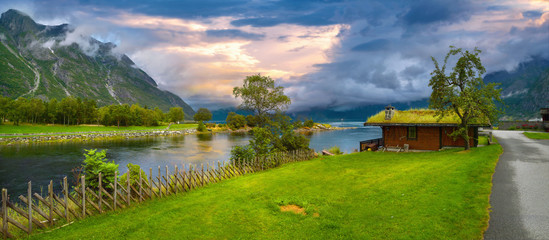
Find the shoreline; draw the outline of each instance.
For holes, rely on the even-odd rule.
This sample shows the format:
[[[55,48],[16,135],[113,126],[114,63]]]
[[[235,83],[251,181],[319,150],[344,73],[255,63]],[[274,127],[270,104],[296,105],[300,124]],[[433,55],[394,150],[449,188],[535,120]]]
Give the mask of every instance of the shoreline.
[[[110,140],[115,140],[135,138],[146,137],[171,136],[197,134],[201,134],[195,129],[185,129],[181,130],[139,130],[91,132],[89,132],[44,133],[6,134],[0,134],[0,146],[7,146],[23,144],[48,143],[81,142],[86,142]],[[304,128],[296,129],[294,131],[301,134],[308,134],[316,132],[352,129],[357,127],[340,127],[320,128],[314,127],[308,129]],[[227,129],[223,130],[211,129],[213,130],[204,133],[204,134],[229,133],[247,133],[252,129],[243,129],[233,130]]]

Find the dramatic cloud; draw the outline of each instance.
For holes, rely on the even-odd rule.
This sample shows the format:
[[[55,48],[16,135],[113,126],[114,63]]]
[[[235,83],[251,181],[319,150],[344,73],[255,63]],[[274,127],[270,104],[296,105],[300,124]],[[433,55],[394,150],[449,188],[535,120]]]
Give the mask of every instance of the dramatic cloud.
[[[85,36],[116,43],[116,54],[126,54],[157,81],[160,88],[172,91],[196,108],[200,107],[219,108],[238,105],[232,94],[232,87],[240,85],[245,76],[258,73],[271,76],[286,88],[286,92],[292,99],[291,111],[319,108],[347,109],[372,104],[415,101],[429,96],[431,90],[427,86],[433,66],[431,56],[442,60],[450,45],[471,49],[478,47],[483,51],[481,58],[488,71],[509,70],[533,56],[549,57],[549,2],[532,0],[474,1],[467,0],[451,1],[430,0],[410,1],[397,0],[381,1],[350,0],[346,1],[289,0],[267,1],[243,0],[167,1],[158,2],[144,1],[79,1],[73,0],[29,1],[0,1],[0,11],[15,8],[27,13],[43,24],[69,23],[75,28],[62,44],[77,43],[90,54],[95,50]]]

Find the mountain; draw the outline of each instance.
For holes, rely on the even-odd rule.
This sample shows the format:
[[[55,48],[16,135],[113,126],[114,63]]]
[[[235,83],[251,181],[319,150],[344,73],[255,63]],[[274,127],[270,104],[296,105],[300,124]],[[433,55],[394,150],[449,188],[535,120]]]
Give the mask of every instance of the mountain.
[[[549,107],[549,60],[541,57],[533,57],[528,61],[520,63],[516,69],[512,71],[500,71],[487,74],[484,79],[484,83],[500,83],[501,94],[505,104],[505,112],[502,119],[507,120],[516,120],[521,119],[525,120],[533,118],[540,118],[539,111],[541,107]]]
[[[67,24],[55,26],[48,26],[36,23],[31,17],[17,10],[9,10],[0,16],[0,94],[11,98],[26,97],[37,97],[45,100],[55,98],[59,100],[68,96],[92,99],[97,100],[99,106],[111,104],[132,104],[136,103],[150,108],[157,107],[165,111],[172,107],[178,106],[183,108],[186,118],[192,118],[194,110],[179,97],[173,93],[159,89],[156,83],[147,73],[135,66],[134,62],[126,55],[113,52],[115,45],[111,43],[103,43],[91,37],[79,35],[74,32],[74,28]]]

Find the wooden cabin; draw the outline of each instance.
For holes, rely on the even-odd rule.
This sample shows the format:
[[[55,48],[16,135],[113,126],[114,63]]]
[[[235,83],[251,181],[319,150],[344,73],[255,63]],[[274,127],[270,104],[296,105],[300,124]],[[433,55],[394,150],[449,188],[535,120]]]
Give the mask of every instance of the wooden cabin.
[[[441,119],[435,115],[435,111],[426,109],[416,110],[399,111],[389,105],[385,110],[369,118],[364,124],[364,126],[378,126],[382,128],[382,139],[369,140],[361,142],[361,152],[367,149],[374,144],[385,147],[404,147],[406,143],[409,149],[422,150],[437,150],[446,147],[463,147],[465,142],[460,136],[455,139],[449,136],[458,126],[460,119],[455,115],[448,115]],[[478,144],[478,128],[491,126],[487,123],[473,123],[469,125],[470,146],[475,148]]]

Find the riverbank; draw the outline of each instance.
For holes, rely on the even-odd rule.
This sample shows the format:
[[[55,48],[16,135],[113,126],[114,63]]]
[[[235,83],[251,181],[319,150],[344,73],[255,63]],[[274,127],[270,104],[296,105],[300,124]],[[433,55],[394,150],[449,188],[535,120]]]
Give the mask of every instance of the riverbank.
[[[40,136],[16,137],[0,137],[0,145],[24,144],[35,143],[69,142],[77,141],[84,142],[91,141],[125,139],[140,137],[172,136],[180,135],[184,135],[191,134],[197,132],[196,129],[185,129],[187,130],[159,131],[153,131],[131,132],[118,132],[102,133],[64,134]]]
[[[115,140],[144,137],[170,136],[185,135],[199,133],[196,129],[197,124],[175,124],[168,126],[156,126],[152,127],[134,126],[120,128],[95,125],[61,126],[63,125],[23,125],[19,126],[7,125],[0,125],[0,145],[28,144],[33,143],[51,143],[74,142],[83,142],[96,141]],[[321,124],[317,123],[311,128],[305,127],[294,130],[302,134],[310,134],[314,132],[336,130],[353,129],[356,127],[334,127],[328,124]],[[232,130],[226,127],[217,127],[208,128],[208,132],[203,133],[248,133],[252,128],[248,127]]]

